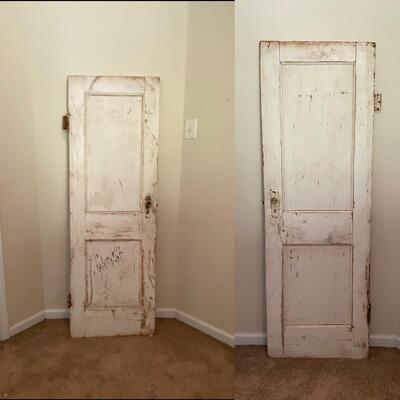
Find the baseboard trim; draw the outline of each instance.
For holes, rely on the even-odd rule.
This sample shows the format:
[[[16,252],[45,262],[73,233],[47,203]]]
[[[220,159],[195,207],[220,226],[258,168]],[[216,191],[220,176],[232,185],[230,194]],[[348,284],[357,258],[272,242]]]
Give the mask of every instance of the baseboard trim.
[[[200,331],[234,348],[234,336],[201,320],[179,310],[172,308],[158,308],[155,315],[159,318],[175,318]],[[46,319],[69,319],[69,309],[46,309],[12,326],[9,330],[9,335],[13,336],[25,330]]]
[[[400,336],[390,335],[371,335],[369,338],[369,346],[374,347],[396,348],[400,350]]]
[[[225,331],[192,316],[180,310],[172,308],[158,308],[156,311],[156,316],[159,318],[174,318],[214,338],[215,339],[228,345],[231,347],[234,347],[234,336]]]
[[[47,309],[43,312],[45,313],[45,318],[48,319],[69,319],[70,314],[68,309]]]
[[[392,335],[370,335],[369,340],[369,347],[375,347],[396,348],[400,350],[400,336]],[[262,333],[239,333],[235,335],[235,346],[248,345],[267,345],[267,339],[266,334]]]
[[[229,333],[203,321],[192,316],[179,310],[176,310],[176,317],[179,321],[183,322],[192,327],[212,337],[217,340],[226,344],[231,347],[234,347],[235,344],[234,339],[234,335],[229,334]]]
[[[9,328],[9,335],[10,337],[15,335],[29,328],[46,319],[45,312],[46,311],[40,311],[42,312],[37,313],[32,316],[25,319],[15,324]]]
[[[177,310],[173,308],[157,308],[156,311],[156,317],[159,318],[176,318],[176,316]]]
[[[247,345],[266,345],[267,341],[267,339],[266,334],[262,333],[239,333],[235,334],[235,344],[236,346]]]

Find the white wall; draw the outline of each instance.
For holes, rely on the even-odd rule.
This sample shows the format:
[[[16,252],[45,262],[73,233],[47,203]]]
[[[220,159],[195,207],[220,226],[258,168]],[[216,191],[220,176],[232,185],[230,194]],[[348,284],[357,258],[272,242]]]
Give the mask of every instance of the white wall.
[[[0,52],[1,56],[0,69],[0,214],[6,286],[8,301],[9,324],[11,325],[43,310],[43,294],[37,197],[36,170],[33,123],[34,119],[31,97],[31,85],[28,64],[27,38],[22,10],[11,3],[1,3],[0,8]]]
[[[184,117],[198,119],[198,137],[194,140],[183,140],[182,151],[180,216],[180,230],[178,284],[178,308],[199,318],[232,335],[234,330],[234,121],[234,2],[194,2],[189,5],[187,48],[187,62]]]
[[[399,266],[400,252],[400,188],[399,181],[400,159],[398,155],[400,147],[399,122],[400,75],[398,69],[400,58],[400,48],[397,41],[400,36],[400,2],[396,0],[341,0],[331,1],[309,0],[235,0],[236,92],[236,227],[236,332],[258,333],[265,332],[265,289],[262,194],[258,45],[260,40],[316,40],[373,41],[377,42],[376,91],[383,93],[383,110],[375,115],[374,159],[373,172],[373,201],[371,291],[372,310],[371,333],[400,335],[400,270]]]

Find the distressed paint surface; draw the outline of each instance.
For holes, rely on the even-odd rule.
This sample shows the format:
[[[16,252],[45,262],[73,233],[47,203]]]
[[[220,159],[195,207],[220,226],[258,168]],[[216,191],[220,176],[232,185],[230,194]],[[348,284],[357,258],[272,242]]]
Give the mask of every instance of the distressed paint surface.
[[[141,249],[141,245],[140,241],[109,241],[102,240],[98,241],[87,241],[86,246],[86,309],[96,309],[122,307],[126,308],[131,307],[139,308],[140,304],[140,275],[142,268]]]
[[[268,338],[268,355],[278,357],[334,357],[363,358],[368,355],[368,325],[367,321],[368,299],[372,145],[373,125],[375,43],[317,42],[260,42],[261,103],[264,173],[266,256],[266,290]]]
[[[352,205],[353,104],[353,65],[325,65],[309,64],[282,64],[282,71],[282,163],[284,204],[285,210],[350,210]]]
[[[157,166],[159,122],[159,78],[144,77],[106,77],[74,76],[68,78],[68,105],[70,116],[70,230],[71,244],[71,314],[70,329],[72,337],[141,334],[155,334],[155,254],[157,191]]]
[[[351,313],[352,251],[351,246],[325,246],[316,245],[312,246],[284,246],[284,266],[285,326],[298,325],[351,325]]]
[[[333,211],[325,212],[290,212],[284,211],[282,223],[282,239],[285,244],[300,244],[304,243],[311,244],[352,244],[352,211],[331,212]]]
[[[109,211],[139,211],[141,207],[142,143],[142,96],[109,95],[99,94],[87,94],[85,102],[86,162],[86,208],[88,212]]]

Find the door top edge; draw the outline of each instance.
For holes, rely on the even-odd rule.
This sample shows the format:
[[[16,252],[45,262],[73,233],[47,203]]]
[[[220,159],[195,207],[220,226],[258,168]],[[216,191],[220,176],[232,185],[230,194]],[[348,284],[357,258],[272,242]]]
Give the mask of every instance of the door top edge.
[[[325,45],[334,44],[352,45],[361,44],[371,45],[372,47],[376,47],[376,42],[372,41],[337,41],[333,40],[319,41],[313,41],[291,40],[293,41],[287,40],[282,41],[278,40],[260,40],[260,45],[265,44],[273,43],[277,43],[283,45],[289,45],[293,44],[302,45],[316,45],[321,44]]]

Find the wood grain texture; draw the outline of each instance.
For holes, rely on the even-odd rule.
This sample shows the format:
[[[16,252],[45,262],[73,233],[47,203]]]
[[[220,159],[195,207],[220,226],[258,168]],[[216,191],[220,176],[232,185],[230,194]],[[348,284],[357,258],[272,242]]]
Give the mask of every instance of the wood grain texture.
[[[373,116],[375,43],[314,42],[260,42],[261,111],[263,144],[266,259],[266,279],[268,351],[269,356],[365,358],[368,354],[368,325],[367,321],[368,299]]]
[[[110,77],[74,76],[68,78],[68,104],[70,116],[70,226],[71,248],[71,316],[70,329],[72,337],[125,335],[132,334],[153,334],[155,327],[155,264],[157,166],[159,118],[159,79],[146,77]]]

